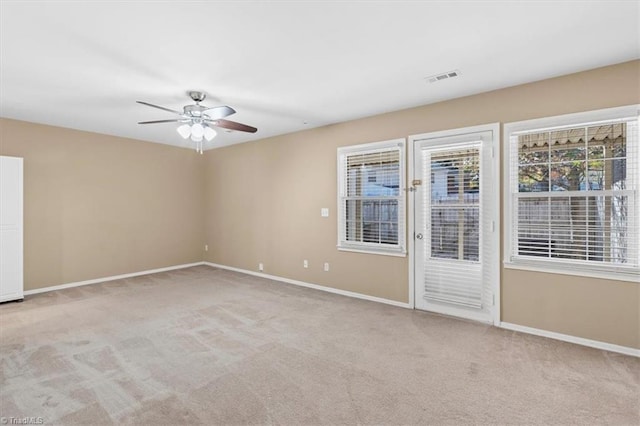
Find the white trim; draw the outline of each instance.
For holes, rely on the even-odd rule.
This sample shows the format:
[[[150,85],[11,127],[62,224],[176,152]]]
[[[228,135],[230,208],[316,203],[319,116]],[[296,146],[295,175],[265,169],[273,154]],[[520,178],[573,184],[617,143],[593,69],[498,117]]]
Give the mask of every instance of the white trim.
[[[470,135],[488,131],[492,131],[491,145],[492,157],[491,177],[493,182],[497,183],[499,189],[500,175],[500,144],[501,138],[499,122],[493,123],[412,135],[408,136],[408,173],[407,182],[411,183],[414,178],[415,142],[419,140],[440,138],[444,137]],[[409,277],[409,306],[415,309],[415,240],[414,236],[415,230],[414,226],[415,216],[415,191],[409,192],[409,183],[407,187],[408,199],[407,237]],[[494,303],[492,310],[492,319],[493,325],[498,326],[501,321],[501,281],[500,254],[491,266],[494,279],[493,287]],[[498,193],[493,199],[494,220],[494,228],[491,241],[492,245],[499,251],[501,239],[501,210],[500,206],[501,194]]]
[[[197,262],[195,263],[185,264],[136,272],[125,274],[106,277],[75,282],[25,291],[24,296],[30,295],[76,287],[87,285],[96,284],[121,279],[134,277],[168,271],[187,268],[197,266],[204,265],[206,262]]]
[[[629,282],[633,282],[640,283],[640,275],[637,273],[631,273],[599,270],[592,270],[578,266],[574,268],[566,262],[561,265],[555,265],[539,261],[539,265],[532,259],[530,262],[527,258],[527,261],[513,262],[503,262],[504,269],[522,270],[543,273],[547,273],[565,275],[596,278]]]
[[[392,250],[394,251],[388,250],[384,250],[382,249],[378,250],[362,248],[351,248],[343,246],[337,246],[337,249],[340,251],[352,252],[368,254],[380,255],[402,257],[406,257],[407,253],[406,251]]]
[[[435,313],[459,319],[471,320],[489,325],[493,325],[493,318],[491,318],[486,315],[460,307],[456,307],[452,306],[441,307],[437,305],[433,305],[427,310],[420,310],[418,311]]]
[[[406,184],[406,138],[401,138],[347,146],[337,147],[337,244],[338,250],[393,256],[405,256],[407,244],[406,224],[406,200],[407,196],[402,189]],[[343,161],[349,154],[362,153],[375,153],[388,151],[396,148],[399,152],[399,193],[397,197],[389,197],[390,199],[397,198],[399,206],[403,208],[403,217],[398,216],[398,243],[394,245],[379,244],[350,241],[342,240],[345,233],[345,221],[342,216],[343,188],[346,177],[343,172]]]
[[[492,266],[493,270],[493,275],[496,281],[494,287],[493,325],[498,326],[501,321],[501,258],[500,254],[502,227],[502,218],[501,201],[503,194],[500,193],[501,171],[500,167],[502,158],[501,157],[500,140],[501,142],[500,123],[494,123],[492,126],[493,135],[492,140],[492,154],[493,158],[492,171],[492,178],[498,193],[493,198],[494,205],[493,206],[494,213],[492,245],[497,251],[496,260]]]
[[[506,322],[501,322],[498,327],[505,329],[539,336],[594,348],[622,354],[631,356],[640,357],[640,349],[633,348],[579,337],[529,327]]]
[[[357,153],[365,151],[368,153],[384,152],[391,148],[400,146],[397,144],[402,144],[403,146],[406,141],[405,138],[397,138],[388,140],[365,143],[358,144],[345,146],[341,146],[337,148],[338,153]]]
[[[415,142],[416,140],[433,139],[452,136],[458,136],[468,134],[480,133],[486,131],[492,131],[499,133],[500,123],[498,122],[486,124],[466,127],[425,133],[413,135],[409,135],[409,142]]]
[[[405,193],[407,194],[408,201],[407,222],[407,239],[408,261],[408,285],[409,305],[411,309],[415,309],[415,225],[415,190],[409,190],[413,188],[413,183],[415,171],[414,169],[415,147],[415,136],[409,136],[408,141],[408,146],[407,173]]]
[[[354,292],[328,287],[287,278],[239,268],[208,262],[201,262],[204,264],[213,267],[238,272],[259,277],[278,281],[299,286],[313,289],[335,294],[374,302],[381,303],[404,308],[411,308],[408,303],[400,302],[394,300],[376,297]]]
[[[504,223],[503,246],[503,257],[502,261],[505,268],[579,276],[591,277],[632,282],[640,282],[639,269],[634,268],[629,271],[615,272],[615,265],[601,265],[600,269],[597,264],[585,265],[572,262],[551,262],[546,259],[512,259],[514,230],[513,225],[514,204],[511,189],[511,135],[531,131],[542,131],[557,128],[563,128],[616,120],[627,121],[634,118],[640,121],[640,104],[625,106],[554,116],[508,123],[504,124],[502,136],[504,161],[502,169],[503,173],[502,185],[503,197],[503,219]],[[640,219],[636,218],[636,223],[632,227],[638,228],[640,224]],[[541,192],[541,196],[549,196],[549,193]],[[636,203],[640,205],[640,200],[636,199]]]

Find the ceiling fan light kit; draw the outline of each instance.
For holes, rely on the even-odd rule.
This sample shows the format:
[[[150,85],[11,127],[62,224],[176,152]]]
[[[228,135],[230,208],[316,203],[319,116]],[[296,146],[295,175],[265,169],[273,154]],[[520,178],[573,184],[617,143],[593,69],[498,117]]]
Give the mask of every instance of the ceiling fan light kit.
[[[212,127],[219,127],[232,130],[255,133],[258,129],[247,125],[227,120],[222,119],[237,112],[232,108],[227,106],[221,106],[210,108],[200,104],[206,97],[205,92],[191,91],[187,93],[196,104],[183,106],[183,112],[141,101],[136,101],[137,103],[159,109],[179,115],[181,117],[176,119],[145,121],[137,124],[152,124],[173,122],[182,123],[176,130],[181,137],[195,142],[195,150],[201,154],[203,153],[203,139],[209,142],[214,139],[217,133]]]
[[[183,124],[176,129],[182,138],[186,139],[190,137],[191,133],[191,126],[188,124]]]

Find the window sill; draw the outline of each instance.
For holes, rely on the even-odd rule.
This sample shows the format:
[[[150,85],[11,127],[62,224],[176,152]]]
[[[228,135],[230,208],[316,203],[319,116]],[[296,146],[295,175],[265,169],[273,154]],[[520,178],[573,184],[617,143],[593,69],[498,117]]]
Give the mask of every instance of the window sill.
[[[351,247],[337,246],[338,250],[340,251],[353,252],[367,254],[381,255],[399,257],[406,257],[406,251],[394,250],[380,250],[372,249],[364,247]]]
[[[511,269],[531,271],[535,272],[568,275],[630,282],[640,283],[640,271],[636,269],[601,270],[585,268],[579,265],[559,264],[549,264],[545,261],[544,264],[533,261],[532,262],[519,260],[515,260],[507,261],[503,261],[504,269]]]

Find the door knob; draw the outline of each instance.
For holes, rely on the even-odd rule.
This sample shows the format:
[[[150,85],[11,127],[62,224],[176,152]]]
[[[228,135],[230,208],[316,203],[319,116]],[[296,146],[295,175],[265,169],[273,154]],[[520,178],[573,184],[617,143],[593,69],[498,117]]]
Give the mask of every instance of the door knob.
[[[416,235],[416,239],[421,240],[424,238],[423,234],[419,233],[417,234]]]

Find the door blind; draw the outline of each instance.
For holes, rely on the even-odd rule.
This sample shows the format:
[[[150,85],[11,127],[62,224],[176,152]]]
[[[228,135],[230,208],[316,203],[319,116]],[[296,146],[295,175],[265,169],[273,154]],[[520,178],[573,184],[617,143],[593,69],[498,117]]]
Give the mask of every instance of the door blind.
[[[428,238],[425,242],[425,298],[438,301],[477,308],[482,308],[482,287],[481,246],[480,242],[481,230],[481,208],[480,143],[438,152],[426,153],[423,157],[424,182],[430,182],[424,195],[423,205],[425,209],[423,216],[427,221]]]

